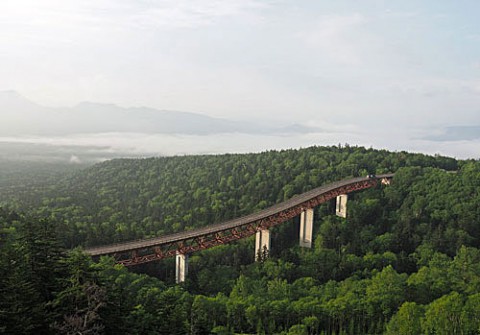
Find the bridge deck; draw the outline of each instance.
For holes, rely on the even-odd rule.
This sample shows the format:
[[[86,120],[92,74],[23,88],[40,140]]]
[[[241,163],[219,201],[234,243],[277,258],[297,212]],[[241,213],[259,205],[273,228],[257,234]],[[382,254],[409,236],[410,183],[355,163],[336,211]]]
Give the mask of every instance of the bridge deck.
[[[251,214],[231,220],[192,230],[175,233],[164,236],[109,245],[86,249],[85,252],[92,256],[109,255],[157,246],[159,245],[177,242],[231,229],[264,219],[281,212],[297,206],[309,200],[328,192],[347,185],[369,180],[371,178],[365,177],[359,177],[351,179],[344,180],[325,185],[295,196],[290,199],[267,208]],[[385,174],[374,177],[375,179],[392,178],[394,174]]]

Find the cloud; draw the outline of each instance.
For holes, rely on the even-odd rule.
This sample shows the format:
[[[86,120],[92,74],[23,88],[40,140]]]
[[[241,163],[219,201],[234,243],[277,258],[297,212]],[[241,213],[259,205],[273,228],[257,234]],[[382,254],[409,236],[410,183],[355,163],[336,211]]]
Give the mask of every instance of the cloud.
[[[358,13],[347,15],[337,15],[321,16],[316,24],[308,30],[304,31],[299,34],[300,39],[304,41],[305,45],[310,48],[315,49],[321,54],[326,57],[331,61],[347,65],[358,65],[362,63],[361,55],[358,53],[357,43],[354,38],[356,30],[368,20],[365,17]]]
[[[135,0],[86,0],[79,1],[69,0],[20,0],[10,1],[0,1],[0,27],[4,27],[3,32],[8,28],[27,35],[38,36],[38,32],[32,31],[31,27],[46,29],[71,29],[79,29],[83,31],[94,30],[101,28],[116,31],[120,29],[146,29],[167,27],[168,28],[193,28],[213,24],[216,19],[223,18],[240,17],[244,19],[253,19],[257,17],[256,12],[269,7],[269,1],[249,0],[198,0],[194,1],[186,0],[141,1]]]
[[[71,155],[69,162],[72,164],[80,164],[82,163],[81,159],[77,156],[75,155]]]
[[[257,152],[267,150],[306,147],[314,145],[335,145],[339,143],[346,143],[381,149],[386,147],[390,150],[402,150],[454,156],[461,158],[480,158],[480,140],[460,141],[436,141],[426,140],[425,136],[432,130],[414,130],[407,132],[400,129],[358,129],[352,132],[346,128],[340,133],[334,132],[271,136],[244,134],[223,134],[207,136],[165,135],[156,135],[125,133],[118,133],[98,134],[50,138],[43,137],[29,138],[12,138],[0,137],[0,144],[5,152],[15,151],[18,157],[24,156],[39,159],[47,159],[53,156],[65,161],[77,162],[77,158],[81,155],[83,163],[117,157],[137,157],[166,155],[238,153]],[[23,148],[18,155],[19,146]]]
[[[470,34],[468,34],[464,37],[468,40],[475,42],[479,42],[480,40],[480,34],[474,33]]]
[[[173,28],[194,28],[214,24],[217,19],[224,18],[240,17],[250,20],[257,18],[255,11],[267,8],[269,2],[262,2],[254,0],[247,0],[243,1],[235,0],[200,0],[196,1],[176,0],[168,0],[157,3],[153,6],[138,11],[129,18],[132,24],[140,28],[164,27]]]
[[[390,19],[410,19],[418,17],[421,14],[417,11],[400,11],[396,10],[386,9],[383,14],[384,17]],[[442,14],[438,15],[434,15],[437,17],[442,18],[445,16],[441,16]]]
[[[453,120],[459,124],[479,124],[480,83],[475,76],[478,70],[465,71],[465,64],[479,68],[478,58],[471,40],[458,38],[454,45],[444,36],[447,25],[457,14],[448,12],[445,25],[433,22],[431,12],[419,5],[391,5],[392,11],[385,13],[382,7],[365,5],[352,0],[339,12],[336,2],[294,2],[269,0],[0,0],[0,62],[3,66],[0,78],[0,89],[14,89],[47,106],[73,105],[82,100],[122,104],[126,106],[143,105],[164,109],[182,110],[239,119],[293,120],[302,124],[321,121],[333,124],[346,122],[359,126],[394,128],[431,125],[446,126]],[[465,24],[475,24],[465,17]]]

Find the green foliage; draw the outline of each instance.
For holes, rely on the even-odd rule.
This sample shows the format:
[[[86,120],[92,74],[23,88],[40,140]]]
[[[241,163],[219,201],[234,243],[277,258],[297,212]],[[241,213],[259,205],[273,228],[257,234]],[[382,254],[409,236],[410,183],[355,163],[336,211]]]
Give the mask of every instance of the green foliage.
[[[456,292],[453,292],[434,301],[426,308],[424,321],[422,324],[423,329],[426,334],[452,335],[461,334],[462,332],[462,325],[461,318],[463,306],[463,300],[460,294]]]
[[[102,332],[105,328],[103,322],[100,317],[100,311],[106,304],[106,295],[105,288],[101,287],[98,282],[97,275],[92,267],[92,262],[90,258],[78,250],[73,250],[62,262],[66,265],[68,275],[62,279],[63,283],[61,291],[57,292],[51,304],[59,316],[53,324],[53,328],[60,334],[72,334],[76,333],[87,334],[97,334]]]
[[[480,334],[480,228],[478,224],[480,196],[480,163],[400,152],[396,153],[348,146],[264,152],[260,154],[157,158],[137,160],[113,160],[70,174],[53,174],[41,181],[32,174],[25,182],[0,185],[0,201],[30,214],[23,215],[0,208],[0,333],[30,334],[83,333],[128,334],[401,334]],[[167,284],[151,276],[135,273],[104,257],[95,264],[78,249],[68,252],[61,247],[86,246],[160,235],[203,226],[253,212],[323,184],[347,177],[396,171],[392,185],[350,194],[347,220],[332,215],[334,203],[323,204],[316,210],[313,249],[298,248],[298,231],[294,220],[272,229],[273,247],[267,259],[253,264],[253,239],[247,239],[191,255],[188,282],[181,286],[171,285],[172,260],[152,265],[152,272],[166,279]]]
[[[19,252],[18,247],[15,242],[14,232],[4,230],[0,236],[0,333],[25,334],[30,334],[39,328],[38,320],[44,308],[41,304],[40,297],[35,290],[34,285],[29,279],[25,261],[23,257]],[[5,216],[0,216],[0,220],[5,219]]]
[[[398,311],[390,320],[387,326],[386,335],[395,335],[399,334],[406,335],[416,335],[421,334],[421,321],[423,317],[424,313],[422,306],[418,305],[414,302],[404,302]]]
[[[22,209],[28,208],[57,219],[59,234],[68,248],[80,245],[91,246],[164,234],[207,225],[247,214],[329,182],[366,173],[377,173],[397,171],[401,167],[413,165],[446,168],[456,168],[456,161],[448,158],[427,156],[418,154],[397,153],[347,146],[329,147],[314,147],[298,150],[269,151],[260,154],[169,157],[142,159],[117,159],[105,162],[77,172],[57,173],[57,181],[52,182],[54,174],[49,179],[40,174],[34,183],[31,178],[16,187],[1,189],[0,194],[0,205],[3,201]],[[365,216],[373,217],[381,204],[365,204]]]

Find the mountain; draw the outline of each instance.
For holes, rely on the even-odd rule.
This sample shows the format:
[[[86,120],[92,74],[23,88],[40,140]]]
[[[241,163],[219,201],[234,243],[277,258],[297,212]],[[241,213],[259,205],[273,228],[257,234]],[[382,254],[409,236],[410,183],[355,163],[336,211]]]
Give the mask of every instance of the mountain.
[[[19,130],[23,134],[29,134],[41,130],[37,128],[42,125],[44,116],[45,108],[42,107],[26,99],[14,91],[0,91],[0,134],[4,135],[17,135]]]
[[[468,141],[473,140],[480,139],[480,126],[454,126],[445,128],[441,134],[429,136],[427,139],[435,141],[441,141],[439,142],[448,141]]]
[[[226,133],[271,134],[320,132],[320,129],[295,125],[283,125],[276,127],[256,122],[244,122],[212,117],[202,114],[163,110],[144,107],[136,107],[126,108],[111,104],[103,104],[88,102],[83,102],[71,108],[51,108],[39,106],[13,91],[2,91],[0,95],[0,133],[4,136],[33,135],[43,135],[56,136],[85,133],[106,133],[111,132],[128,133],[205,135]]]
[[[222,133],[229,133],[236,132],[249,133],[253,131],[249,123],[233,121],[219,118],[214,118],[200,114],[174,111],[160,110],[144,107],[123,108],[112,104],[100,104],[88,102],[83,102],[74,107],[68,115],[69,121],[76,124],[77,129],[82,129],[81,132],[126,132],[149,133],[202,135]],[[95,120],[96,124],[92,125],[91,120]]]
[[[0,91],[0,101],[2,108],[5,108],[5,112],[11,111],[24,112],[29,112],[43,109],[42,107],[30,101],[22,96],[16,92],[12,90],[8,91]]]

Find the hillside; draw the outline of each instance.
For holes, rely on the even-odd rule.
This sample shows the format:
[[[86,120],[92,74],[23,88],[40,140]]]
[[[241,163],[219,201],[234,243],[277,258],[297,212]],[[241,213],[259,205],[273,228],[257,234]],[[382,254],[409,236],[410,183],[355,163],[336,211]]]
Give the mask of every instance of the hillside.
[[[89,246],[164,234],[207,225],[250,213],[326,183],[347,177],[396,171],[401,167],[414,165],[435,167],[451,170],[457,169],[457,162],[451,158],[426,156],[420,154],[394,153],[354,147],[313,147],[308,149],[265,152],[260,154],[170,157],[142,159],[118,159],[98,164],[50,184],[48,188],[32,192],[31,186],[25,191],[21,188],[0,193],[0,203],[17,203],[20,208],[34,208],[41,212],[50,213],[62,222],[68,221],[68,226],[62,229],[63,238],[70,247],[81,244]]]
[[[6,298],[17,295],[18,313],[2,321],[13,328],[15,318],[33,328],[64,329],[71,324],[63,316],[81,316],[97,302],[99,307],[88,327],[103,327],[104,333],[161,334],[257,334],[478,334],[480,302],[480,206],[480,162],[460,161],[446,157],[341,146],[319,147],[244,155],[195,156],[109,161],[61,176],[41,189],[18,187],[1,193],[2,204],[31,213],[25,216],[6,210],[0,211],[0,224],[5,243],[0,247],[2,272],[0,278]],[[355,193],[350,199],[347,220],[333,216],[333,204],[324,204],[316,210],[313,249],[298,248],[298,228],[293,220],[273,229],[270,259],[253,264],[253,240],[249,239],[190,255],[189,279],[182,287],[166,285],[157,279],[113,266],[112,260],[106,259],[95,265],[78,251],[65,256],[51,240],[55,229],[63,245],[92,245],[189,229],[249,213],[325,183],[351,176],[396,171],[392,185]],[[169,284],[173,276],[172,259],[132,270],[151,273]],[[29,306],[21,291],[12,286],[16,278],[27,278],[21,284],[33,291],[51,292]],[[33,307],[38,305],[51,307],[51,316],[42,322],[34,317],[43,314]],[[60,281],[41,280],[44,272],[56,274]],[[21,309],[31,312],[32,318],[23,321]],[[0,306],[4,310],[10,300],[4,299]],[[28,267],[32,259],[42,266]],[[41,258],[54,252],[58,258]]]

